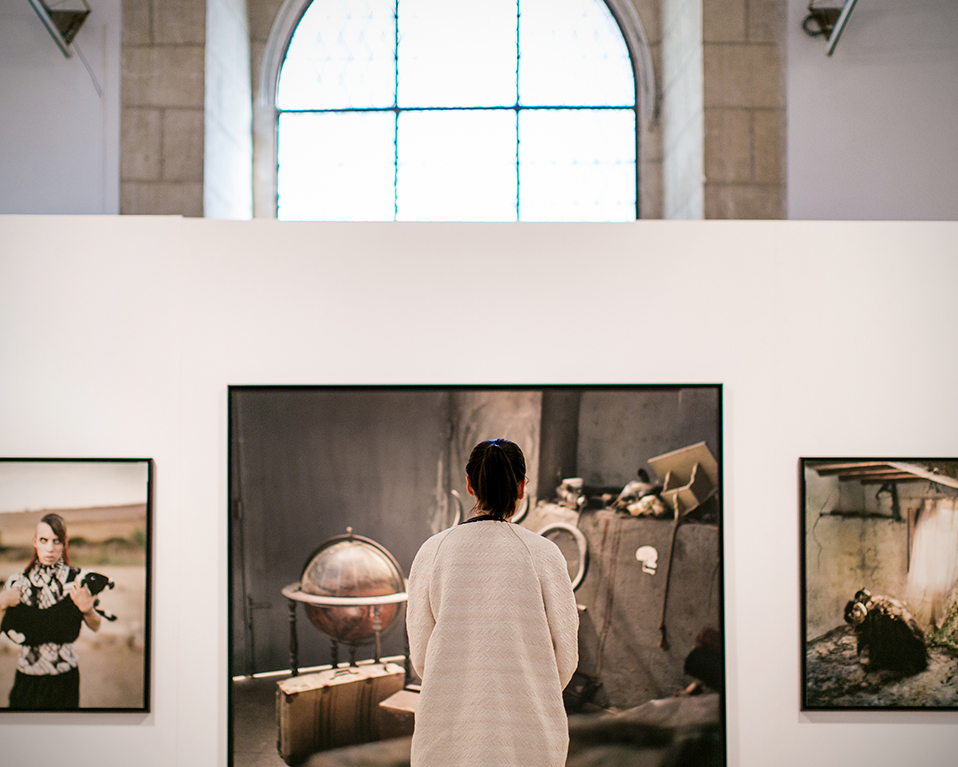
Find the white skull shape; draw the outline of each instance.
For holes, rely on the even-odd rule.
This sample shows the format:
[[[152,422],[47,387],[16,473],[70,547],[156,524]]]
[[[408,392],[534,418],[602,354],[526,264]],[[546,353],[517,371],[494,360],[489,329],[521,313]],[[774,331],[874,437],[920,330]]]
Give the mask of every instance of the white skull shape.
[[[654,547],[649,545],[644,545],[637,550],[635,556],[637,560],[643,564],[643,572],[654,575],[657,567],[658,553]]]

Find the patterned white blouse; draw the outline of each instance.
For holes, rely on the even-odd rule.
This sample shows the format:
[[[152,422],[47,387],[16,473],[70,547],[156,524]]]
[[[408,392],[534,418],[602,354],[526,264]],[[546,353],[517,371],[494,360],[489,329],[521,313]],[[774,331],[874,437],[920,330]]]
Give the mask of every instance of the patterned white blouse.
[[[47,566],[38,563],[27,573],[20,573],[11,578],[6,586],[21,590],[21,604],[45,609],[68,597],[69,585],[75,578],[78,570],[69,566],[61,559],[56,564]],[[78,666],[78,655],[73,643],[62,644],[46,643],[38,646],[21,645],[18,657],[17,670],[24,674],[37,676],[42,675],[55,675],[67,672]]]

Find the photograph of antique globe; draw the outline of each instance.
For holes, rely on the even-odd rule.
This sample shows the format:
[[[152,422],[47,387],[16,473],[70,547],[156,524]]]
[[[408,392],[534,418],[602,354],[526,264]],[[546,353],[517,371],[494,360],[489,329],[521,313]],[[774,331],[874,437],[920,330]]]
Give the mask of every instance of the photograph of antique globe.
[[[473,446],[500,436],[518,444],[526,458],[525,494],[510,522],[553,541],[564,557],[578,610],[578,666],[563,694],[576,765],[614,757],[616,764],[646,763],[655,754],[697,753],[697,764],[720,765],[725,762],[721,395],[720,385],[615,386],[232,386],[229,392],[229,521],[230,763],[235,767],[279,767],[285,764],[407,766],[421,681],[410,664],[406,625],[407,580],[415,554],[429,537],[465,522],[475,514],[464,468]]]
[[[315,551],[304,568],[300,581],[291,584],[282,591],[288,599],[303,602],[306,614],[313,626],[333,640],[334,656],[333,665],[338,664],[338,646],[341,642],[349,647],[351,664],[355,664],[355,653],[358,646],[380,641],[382,634],[395,626],[401,605],[405,599],[405,579],[397,562],[387,550],[370,539],[354,535],[350,527],[345,534],[328,540]],[[373,659],[379,661],[379,646]]]

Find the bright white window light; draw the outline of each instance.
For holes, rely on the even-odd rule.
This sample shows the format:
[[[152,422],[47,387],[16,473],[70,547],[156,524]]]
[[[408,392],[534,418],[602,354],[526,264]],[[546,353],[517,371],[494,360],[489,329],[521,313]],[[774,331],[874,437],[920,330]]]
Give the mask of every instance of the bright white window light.
[[[628,109],[613,110],[559,109],[555,110],[524,110],[519,113],[519,199],[520,219],[524,221],[624,221],[635,216],[635,112]],[[595,136],[604,136],[604,141],[596,141]]]
[[[395,118],[392,112],[283,113],[280,117],[278,139],[278,218],[286,220],[375,221],[393,220],[395,216],[394,152]]]
[[[395,96],[395,39],[396,33],[395,0],[318,0],[310,5],[298,25],[287,49],[277,89],[276,105],[279,110],[299,110],[392,107]]]
[[[312,0],[290,40],[277,89],[278,217],[299,220],[545,221],[622,221],[636,218],[637,204],[635,83],[631,61],[622,35],[604,0],[484,0],[470,3],[445,0]]]
[[[522,0],[520,5],[519,28],[519,102],[521,106],[575,106],[634,105],[634,77],[627,47],[618,26],[602,0]]]
[[[516,0],[482,0],[478,3],[449,0],[401,0],[398,4],[398,20],[400,31],[398,50],[398,103],[400,107],[514,106],[516,98]]]
[[[401,112],[399,119],[398,143],[401,148],[397,179],[397,220],[468,221],[516,221],[516,115],[514,110],[431,110]]]

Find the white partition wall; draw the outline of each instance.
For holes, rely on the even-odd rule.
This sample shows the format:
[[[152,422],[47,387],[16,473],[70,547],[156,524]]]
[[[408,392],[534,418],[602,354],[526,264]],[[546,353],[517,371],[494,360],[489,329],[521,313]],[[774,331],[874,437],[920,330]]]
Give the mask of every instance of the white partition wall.
[[[800,713],[799,455],[958,456],[958,320],[958,223],[646,222],[619,225],[301,224],[123,217],[0,217],[0,456],[150,457],[156,460],[152,713],[53,715],[0,713],[0,763],[17,767],[63,764],[86,767],[224,766],[227,759],[227,387],[231,384],[373,384],[720,383],[724,384],[725,558],[729,765],[745,767],[870,764],[953,767],[958,751],[958,712],[806,714]]]

